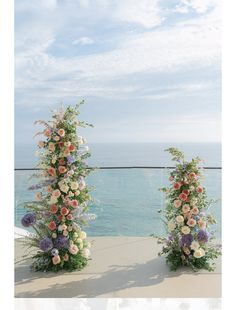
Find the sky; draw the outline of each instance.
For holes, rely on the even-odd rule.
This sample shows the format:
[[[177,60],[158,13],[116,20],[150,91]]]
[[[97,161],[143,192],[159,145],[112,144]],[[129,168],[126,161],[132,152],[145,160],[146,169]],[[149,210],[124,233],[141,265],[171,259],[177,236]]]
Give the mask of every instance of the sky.
[[[220,37],[221,19],[220,0],[36,0],[15,0],[15,144],[28,144],[35,143],[32,138],[37,129],[32,123],[38,119],[50,119],[50,109],[56,109],[62,101],[66,105],[74,104],[83,99],[87,102],[81,109],[81,119],[94,124],[95,128],[81,130],[89,143],[176,142],[220,142],[221,94],[221,56]]]

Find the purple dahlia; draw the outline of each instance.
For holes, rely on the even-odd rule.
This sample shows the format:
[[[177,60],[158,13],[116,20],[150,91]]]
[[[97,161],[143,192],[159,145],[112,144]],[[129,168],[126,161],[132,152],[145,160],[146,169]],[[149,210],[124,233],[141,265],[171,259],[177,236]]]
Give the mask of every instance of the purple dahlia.
[[[51,239],[47,237],[45,238],[41,240],[40,240],[39,244],[39,248],[43,251],[46,252],[53,248],[53,243]]]
[[[204,230],[199,230],[197,234],[197,237],[198,241],[201,241],[206,243],[207,241],[208,243],[209,237],[208,233]]]
[[[186,246],[190,246],[193,240],[193,236],[191,234],[188,234],[184,235],[181,237],[180,244],[182,247]]]
[[[62,235],[60,235],[54,240],[54,244],[55,248],[60,249],[64,248],[68,248],[69,244],[68,242],[68,238]]]
[[[36,224],[36,215],[33,213],[26,213],[21,220],[21,223],[24,227],[28,227],[34,224],[35,222]]]

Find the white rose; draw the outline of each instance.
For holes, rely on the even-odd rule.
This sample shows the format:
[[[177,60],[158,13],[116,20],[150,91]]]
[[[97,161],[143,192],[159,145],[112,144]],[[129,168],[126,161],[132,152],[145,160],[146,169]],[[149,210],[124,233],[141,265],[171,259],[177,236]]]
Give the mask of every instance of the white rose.
[[[179,223],[183,223],[184,221],[184,217],[180,215],[176,217],[176,221]]]
[[[60,190],[65,193],[67,193],[69,189],[68,185],[64,184],[60,186]]]
[[[62,225],[59,225],[58,227],[58,231],[63,231]]]
[[[174,230],[176,226],[174,222],[172,221],[168,222],[168,223],[167,227],[168,225],[168,229],[170,232]]]
[[[189,234],[190,232],[190,228],[188,226],[184,226],[181,228],[181,232],[184,234]]]
[[[195,251],[199,249],[200,246],[198,242],[196,241],[192,241],[190,248]]]
[[[72,182],[71,181],[70,186],[72,190],[77,190],[79,186],[78,182]]]
[[[199,249],[195,251],[193,255],[194,255],[195,258],[200,258],[204,256],[205,255],[205,251],[201,248],[199,248]]]
[[[87,235],[86,236],[86,232],[82,231],[80,233],[80,238],[82,239],[86,239]]]
[[[91,254],[89,249],[88,248],[84,248],[86,249],[83,249],[82,254],[86,259],[90,257]]]

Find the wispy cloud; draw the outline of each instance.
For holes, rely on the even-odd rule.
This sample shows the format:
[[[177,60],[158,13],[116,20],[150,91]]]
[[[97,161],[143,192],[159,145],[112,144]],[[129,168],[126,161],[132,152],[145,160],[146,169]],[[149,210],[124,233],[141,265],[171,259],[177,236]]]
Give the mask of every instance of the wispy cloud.
[[[124,102],[132,115],[131,101],[146,104],[156,102],[156,114],[159,109],[158,104],[163,106],[168,100],[182,102],[183,106],[190,96],[209,103],[210,110],[219,93],[220,43],[220,23],[219,0],[175,0],[171,1],[157,0],[129,0],[125,1],[107,0],[81,0],[69,1],[44,0],[38,1],[23,0],[16,2],[15,69],[16,104],[21,108],[46,106],[65,100],[72,102],[84,97],[90,98],[93,103],[110,102],[117,104]],[[143,130],[144,135],[148,130],[148,124]],[[141,115],[148,120],[148,115]],[[195,106],[191,111],[195,114]],[[166,110],[166,115],[171,112]],[[151,113],[155,113],[154,108]]]

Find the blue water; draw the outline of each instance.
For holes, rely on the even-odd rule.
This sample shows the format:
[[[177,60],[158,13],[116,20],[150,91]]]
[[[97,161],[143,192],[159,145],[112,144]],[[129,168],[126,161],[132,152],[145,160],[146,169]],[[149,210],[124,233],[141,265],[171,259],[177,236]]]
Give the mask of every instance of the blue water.
[[[164,207],[164,195],[158,191],[159,188],[168,184],[168,173],[167,169],[143,169],[101,170],[97,169],[87,179],[87,183],[95,188],[91,193],[94,199],[90,211],[97,214],[97,219],[89,224],[91,225],[85,229],[90,236],[147,236],[153,233],[164,234],[165,232],[163,224],[157,214],[157,209]],[[168,146],[163,144],[155,145],[148,144],[138,145],[106,145],[93,145],[91,149],[93,156],[89,163],[90,165],[118,166],[141,165],[150,166],[156,165],[167,166],[171,164],[167,154],[162,151]],[[20,203],[33,199],[34,193],[26,189],[30,186],[29,176],[31,172],[27,171],[16,171],[15,176],[15,189],[16,205],[15,220],[16,226],[21,227],[20,218],[25,211]],[[206,166],[220,166],[220,145],[213,144],[209,145],[199,145],[183,145],[181,149],[187,152],[187,156],[199,155],[207,159]],[[205,179],[203,182],[206,187],[209,198],[221,199],[221,170],[205,170]],[[221,201],[213,205],[211,210],[218,222],[215,228],[218,237],[220,237],[221,229]],[[16,159],[16,166],[27,167],[34,161],[31,156],[31,163],[26,156]]]

